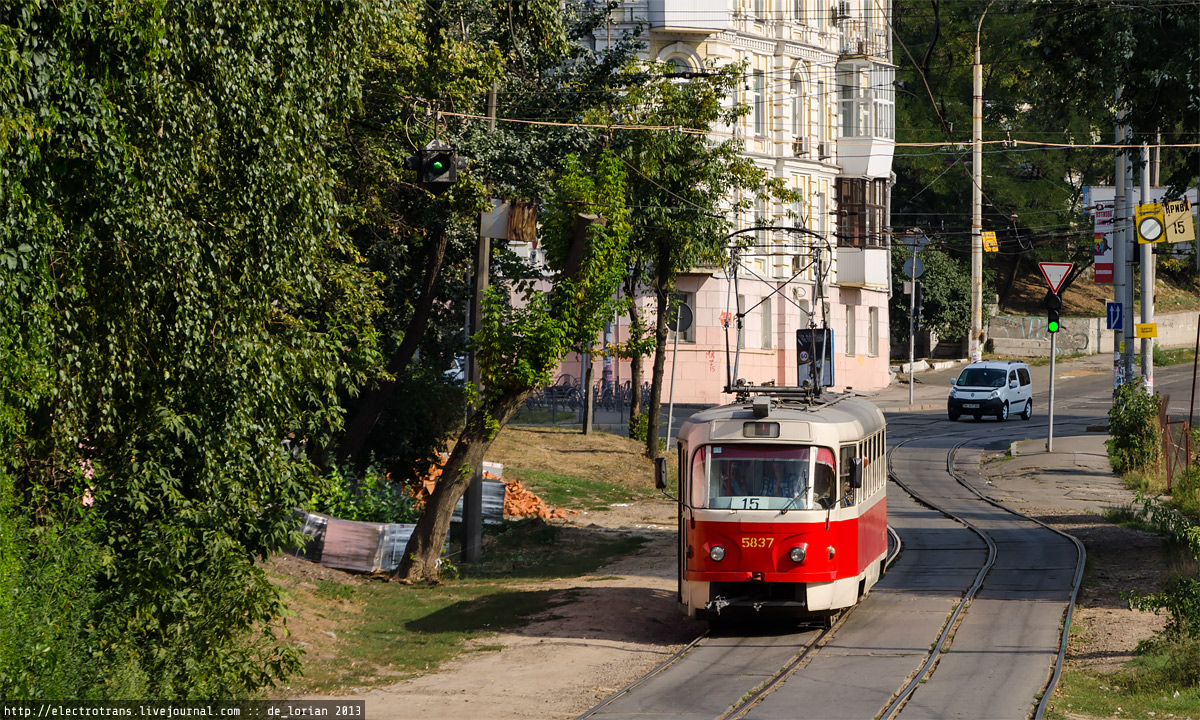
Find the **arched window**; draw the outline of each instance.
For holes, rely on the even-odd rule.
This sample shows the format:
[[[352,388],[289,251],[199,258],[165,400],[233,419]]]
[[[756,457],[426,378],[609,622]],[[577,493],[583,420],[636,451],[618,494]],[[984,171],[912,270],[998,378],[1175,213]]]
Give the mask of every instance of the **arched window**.
[[[808,133],[808,112],[806,86],[806,79],[802,72],[798,71],[791,78],[790,94],[791,98],[791,127],[793,136],[797,138],[806,137]]]

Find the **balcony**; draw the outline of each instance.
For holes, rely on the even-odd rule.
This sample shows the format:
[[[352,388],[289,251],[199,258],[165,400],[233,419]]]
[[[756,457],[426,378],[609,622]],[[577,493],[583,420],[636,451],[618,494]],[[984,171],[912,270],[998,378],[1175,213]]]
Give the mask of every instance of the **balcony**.
[[[729,0],[649,0],[648,5],[650,28],[654,31],[701,33],[709,34],[732,29],[732,13]]]
[[[886,288],[888,284],[889,262],[887,248],[877,247],[848,247],[840,246],[836,248],[837,276],[837,285],[844,287]]]
[[[889,138],[851,137],[839,137],[837,141],[837,157],[843,175],[870,178],[886,178],[890,175],[895,147],[895,141]]]

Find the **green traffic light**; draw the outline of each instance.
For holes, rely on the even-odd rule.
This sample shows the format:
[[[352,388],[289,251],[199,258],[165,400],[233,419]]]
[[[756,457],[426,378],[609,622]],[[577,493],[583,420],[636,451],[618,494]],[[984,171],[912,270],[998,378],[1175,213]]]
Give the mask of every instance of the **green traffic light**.
[[[1047,328],[1048,332],[1055,333],[1059,331],[1059,322],[1054,320],[1048,321]]]
[[[431,163],[431,169],[436,172],[440,173],[444,171],[445,167],[444,163],[440,160],[436,160]]]

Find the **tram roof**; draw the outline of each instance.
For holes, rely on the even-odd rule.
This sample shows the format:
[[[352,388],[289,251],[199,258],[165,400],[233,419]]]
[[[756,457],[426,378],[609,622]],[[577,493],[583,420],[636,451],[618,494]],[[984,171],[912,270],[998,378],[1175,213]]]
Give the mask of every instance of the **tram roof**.
[[[765,417],[756,416],[751,400],[709,408],[695,413],[685,422],[680,434],[684,436],[687,426],[726,420],[798,421],[830,426],[842,425],[837,434],[843,439],[868,436],[886,425],[883,414],[876,405],[864,398],[849,394],[830,394],[818,402],[797,401],[784,398],[772,398],[770,413]]]

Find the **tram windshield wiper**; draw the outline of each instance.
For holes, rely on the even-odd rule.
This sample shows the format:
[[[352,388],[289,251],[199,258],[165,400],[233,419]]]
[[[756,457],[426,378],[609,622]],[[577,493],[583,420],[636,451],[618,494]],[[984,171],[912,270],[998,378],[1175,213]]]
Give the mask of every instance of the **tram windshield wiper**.
[[[807,488],[805,488],[792,497],[782,509],[780,514],[782,515],[787,513],[791,509],[796,506],[796,502],[803,496],[807,496]]]

